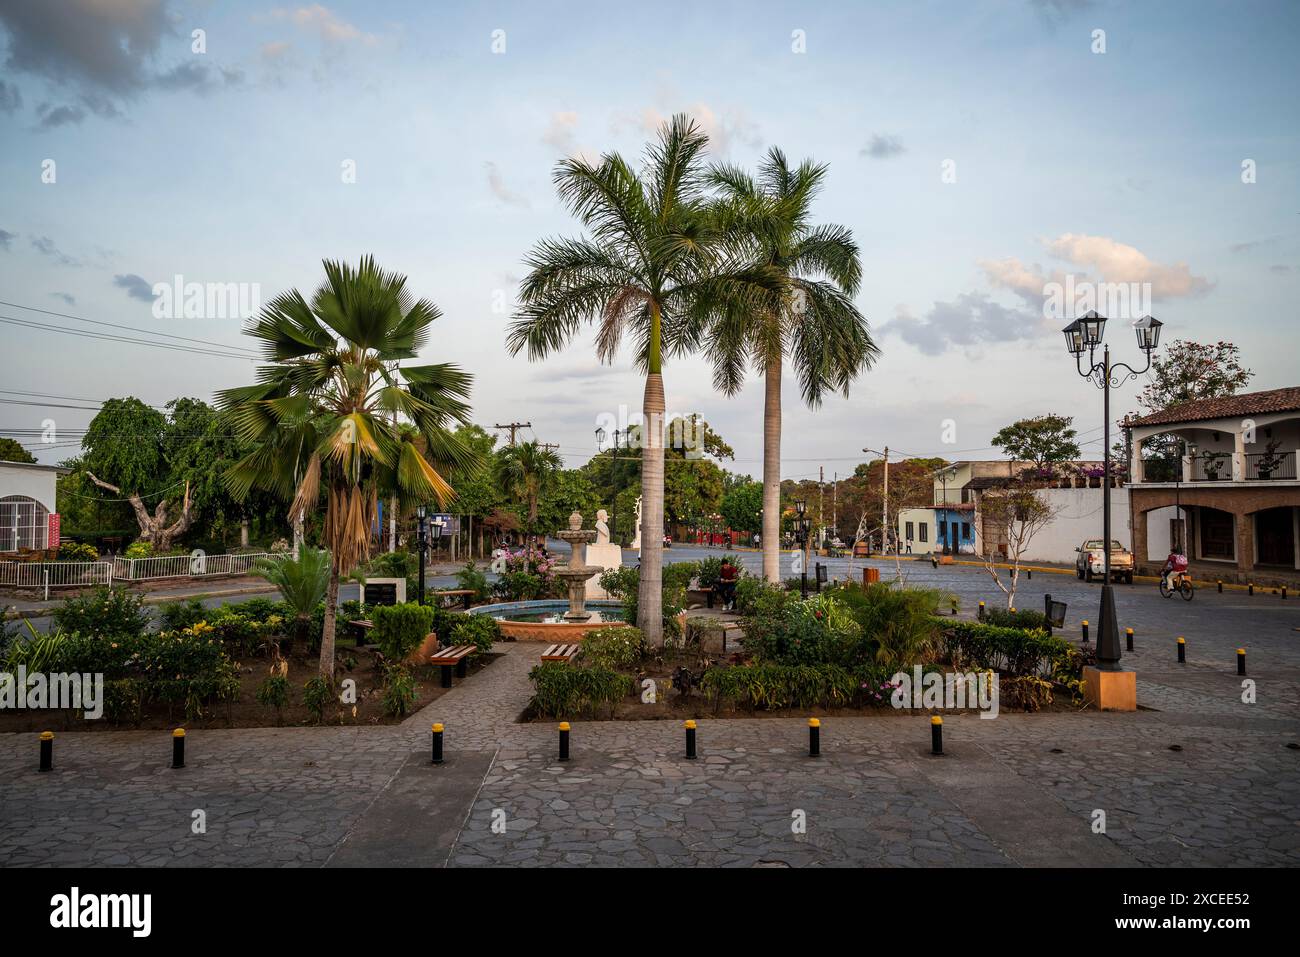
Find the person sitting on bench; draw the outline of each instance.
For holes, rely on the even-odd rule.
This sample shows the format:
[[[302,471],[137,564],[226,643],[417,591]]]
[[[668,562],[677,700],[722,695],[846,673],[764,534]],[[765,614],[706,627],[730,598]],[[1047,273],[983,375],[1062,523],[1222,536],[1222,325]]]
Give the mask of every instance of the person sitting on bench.
[[[738,577],[738,569],[728,558],[724,558],[721,565],[719,582],[717,588],[718,593],[723,600],[723,610],[734,610],[735,594]]]

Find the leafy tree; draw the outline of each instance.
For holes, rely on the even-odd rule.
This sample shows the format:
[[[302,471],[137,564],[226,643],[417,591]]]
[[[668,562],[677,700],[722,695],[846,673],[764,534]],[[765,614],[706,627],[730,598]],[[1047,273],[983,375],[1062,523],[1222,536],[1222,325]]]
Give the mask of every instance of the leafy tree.
[[[542,491],[538,504],[537,528],[540,534],[545,535],[568,526],[569,515],[576,511],[581,512],[588,526],[593,525],[596,511],[603,506],[599,493],[583,471],[558,469],[553,475]]]
[[[639,173],[619,154],[605,154],[596,165],[580,157],[561,160],[553,177],[561,199],[588,231],[588,238],[542,240],[528,256],[529,273],[520,290],[521,308],[506,341],[512,355],[525,349],[532,360],[541,359],[567,346],[586,322],[597,324],[596,352],[601,361],[612,362],[626,334],[633,340],[636,364],[647,375],[642,408],[650,428],[642,445],[642,553],[637,622],[651,647],[663,645],[662,609],[664,501],[664,394],[662,376],[664,358],[690,350],[698,344],[699,321],[726,302],[734,313],[756,303],[759,284],[768,278],[730,253],[705,208],[701,162],[707,139],[694,122],[678,114],[662,130],[657,142],[647,149],[644,170]]]
[[[999,431],[990,441],[993,446],[1001,447],[1013,461],[1031,461],[1038,471],[1051,470],[1052,466],[1079,458],[1080,448],[1076,441],[1077,431],[1072,427],[1073,417],[1047,414],[1019,420]]]
[[[862,273],[858,247],[847,227],[811,225],[811,206],[825,179],[827,167],[806,160],[796,169],[791,169],[783,152],[773,146],[759,169],[758,181],[736,166],[714,166],[709,178],[727,197],[714,211],[734,233],[758,266],[780,282],[775,292],[765,295],[757,308],[734,309],[728,304],[717,310],[708,334],[716,386],[729,395],[739,391],[751,363],[764,375],[764,522],[762,542],[764,577],[771,582],[780,581],[780,512],[781,382],[785,360],[792,363],[805,404],[817,409],[827,391],[838,391],[847,396],[852,379],[873,364],[878,353],[865,320],[852,301]]]
[[[764,506],[764,487],[762,483],[750,481],[743,484],[735,485],[723,495],[719,511],[730,529],[754,534],[761,531],[766,536],[761,516]],[[777,536],[777,544],[779,548],[779,530]]]
[[[1153,359],[1147,382],[1137,400],[1142,414],[1150,414],[1185,402],[1236,395],[1254,377],[1253,371],[1241,365],[1239,347],[1226,341],[1207,344],[1186,340],[1174,340],[1161,355]],[[1166,472],[1171,478],[1177,471],[1182,454],[1182,439],[1174,433],[1165,433],[1148,438],[1142,445],[1148,474],[1154,477]]]
[[[33,464],[37,464],[37,459],[16,440],[9,437],[0,437],[0,461]]]
[[[497,485],[502,493],[522,504],[525,529],[534,536],[539,532],[539,507],[542,496],[563,466],[556,452],[533,441],[504,448],[496,455],[495,470]]]
[[[400,509],[431,501],[446,508],[455,492],[443,474],[472,462],[473,454],[452,432],[453,423],[468,423],[470,377],[451,363],[401,366],[401,361],[417,358],[441,312],[430,300],[414,300],[401,274],[383,272],[369,255],[356,266],[325,260],[325,280],[310,301],[297,290],[289,290],[270,301],[246,332],[260,341],[267,364],[259,368],[257,384],[220,391],[218,400],[252,450],[223,474],[234,498],[243,502],[256,487],[290,501],[289,516],[297,518],[315,510],[325,497],[322,541],[332,556],[319,664],[322,680],[333,680],[338,580],[368,557],[380,491],[396,490]],[[390,420],[399,416],[415,425],[414,433],[402,430]]]
[[[263,559],[254,566],[254,570],[276,588],[294,617],[290,633],[289,655],[293,658],[306,643],[317,607],[326,598],[330,579],[330,554],[324,550],[301,548],[297,556],[287,555],[271,559]]]
[[[171,523],[171,493],[185,481],[172,481],[167,454],[168,418],[132,396],[107,401],[92,420],[82,440],[84,474],[98,487],[126,498],[133,510],[140,530],[139,540],[152,544],[158,551],[166,551],[190,526],[192,519],[190,491],[186,484],[180,515]],[[149,512],[143,502],[146,497],[159,498],[153,512]]]

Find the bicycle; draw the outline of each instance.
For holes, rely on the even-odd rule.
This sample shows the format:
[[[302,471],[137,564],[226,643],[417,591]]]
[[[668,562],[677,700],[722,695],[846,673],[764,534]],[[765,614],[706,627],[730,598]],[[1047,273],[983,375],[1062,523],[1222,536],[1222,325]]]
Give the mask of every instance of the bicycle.
[[[1176,593],[1180,593],[1185,602],[1193,599],[1194,587],[1190,575],[1186,572],[1171,572],[1161,576],[1158,587],[1162,596],[1169,599]]]

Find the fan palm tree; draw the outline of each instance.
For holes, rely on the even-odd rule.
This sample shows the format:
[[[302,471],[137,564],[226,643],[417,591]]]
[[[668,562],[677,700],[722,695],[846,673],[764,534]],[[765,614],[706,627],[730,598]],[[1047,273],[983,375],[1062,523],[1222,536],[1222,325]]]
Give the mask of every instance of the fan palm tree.
[[[520,445],[508,446],[498,453],[495,464],[495,478],[498,489],[504,494],[525,504],[527,529],[532,536],[537,534],[539,501],[543,492],[550,484],[555,474],[563,466],[560,457],[551,449],[532,441]]]
[[[596,348],[599,360],[611,363],[625,334],[632,339],[636,364],[646,377],[643,401],[646,440],[642,444],[643,499],[638,624],[651,645],[662,645],[662,548],[664,497],[664,415],[663,360],[698,344],[688,332],[719,303],[749,299],[762,278],[730,258],[706,211],[701,157],[708,139],[685,115],[677,115],[662,129],[656,142],[648,146],[640,173],[618,154],[606,154],[595,164],[576,157],[559,162],[553,177],[560,198],[589,232],[584,239],[543,239],[528,256],[529,273],[521,285],[521,305],[506,341],[512,355],[526,349],[530,359],[540,359],[565,347],[588,321],[597,325]]]
[[[798,377],[802,398],[812,409],[819,406],[826,391],[848,392],[852,379],[873,364],[878,354],[866,321],[851,301],[862,277],[858,249],[848,228],[833,225],[812,227],[809,210],[828,168],[808,161],[791,171],[783,152],[773,146],[759,169],[758,182],[738,167],[723,165],[712,167],[707,178],[724,196],[713,212],[722,228],[751,250],[751,256],[781,278],[780,294],[767,296],[760,309],[717,311],[707,335],[716,386],[730,396],[741,388],[750,363],[765,376],[762,547],[764,577],[771,582],[780,581],[780,500],[781,392],[783,364],[788,356]]]
[[[335,618],[339,579],[368,557],[379,492],[395,494],[400,508],[407,513],[418,503],[435,502],[442,509],[455,495],[443,472],[472,460],[473,454],[451,431],[453,424],[467,422],[470,377],[451,363],[400,366],[401,360],[414,359],[428,342],[430,326],[442,312],[429,300],[415,301],[402,275],[381,271],[370,256],[355,267],[331,260],[324,263],[326,278],[310,301],[295,289],[274,298],[245,331],[260,341],[266,365],[259,367],[257,384],[221,391],[217,398],[240,434],[254,449],[227,470],[224,477],[236,500],[261,487],[291,501],[288,514],[291,520],[314,511],[324,497],[322,543],[332,555],[319,671],[333,679]],[[403,430],[393,420],[400,416],[414,425],[414,431]]]
[[[289,657],[295,656],[300,649],[300,642],[306,637],[317,607],[326,596],[329,585],[331,565],[330,553],[323,549],[302,548],[297,556],[291,554],[274,558],[263,559],[254,564],[253,570],[276,588],[294,617],[290,632]]]

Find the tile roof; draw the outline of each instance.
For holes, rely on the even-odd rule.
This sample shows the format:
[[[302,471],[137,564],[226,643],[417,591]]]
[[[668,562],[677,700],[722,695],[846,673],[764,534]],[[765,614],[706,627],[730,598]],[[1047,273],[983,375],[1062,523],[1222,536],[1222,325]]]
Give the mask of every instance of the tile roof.
[[[1300,410],[1300,386],[1296,386],[1219,398],[1196,400],[1178,404],[1131,421],[1132,426],[1175,424],[1223,418]]]

